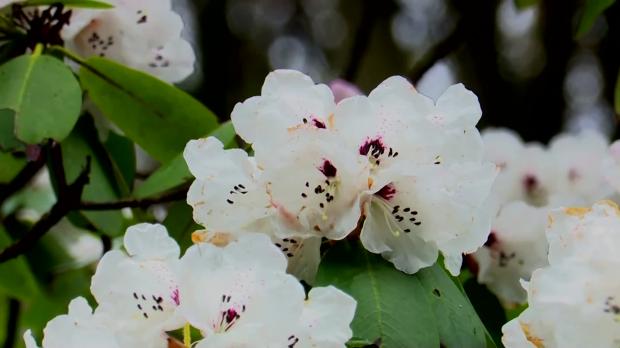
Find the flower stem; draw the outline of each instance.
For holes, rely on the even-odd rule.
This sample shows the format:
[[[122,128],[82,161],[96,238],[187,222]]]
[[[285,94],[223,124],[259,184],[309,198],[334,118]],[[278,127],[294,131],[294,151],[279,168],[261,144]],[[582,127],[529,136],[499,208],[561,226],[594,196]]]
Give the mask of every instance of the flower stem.
[[[64,47],[55,45],[48,48],[52,51],[55,51],[60,53],[64,56],[77,63],[80,65],[89,67],[88,66],[87,62],[82,58],[76,54],[65,48]]]
[[[191,327],[189,323],[186,323],[183,329],[183,338],[184,346],[187,348],[191,348]]]

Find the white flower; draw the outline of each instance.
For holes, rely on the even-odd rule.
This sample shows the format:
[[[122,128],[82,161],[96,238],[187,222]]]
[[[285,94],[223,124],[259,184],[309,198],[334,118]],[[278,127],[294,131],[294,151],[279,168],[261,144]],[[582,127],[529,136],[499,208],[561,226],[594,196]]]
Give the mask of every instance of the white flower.
[[[543,146],[536,143],[524,144],[517,134],[511,131],[502,129],[487,129],[482,134],[486,159],[492,161],[500,168],[500,172],[493,187],[493,209],[497,210],[505,203],[517,200],[524,201],[531,205],[538,206],[543,206],[549,203],[549,199],[552,183],[556,176],[556,169],[551,156]]]
[[[534,271],[530,282],[524,284],[528,293],[528,309],[511,322],[504,326],[502,340],[507,348],[518,347],[574,348],[581,347],[617,347],[620,342],[620,280],[617,276],[617,271],[620,266],[620,259],[617,255],[617,246],[620,239],[620,212],[615,204],[608,202],[597,203],[592,209],[578,208],[559,210],[553,214],[550,228],[547,233],[550,245],[550,266]]]
[[[182,299],[180,294],[174,269],[179,257],[180,249],[176,242],[168,236],[166,229],[162,225],[141,223],[128,228],[124,238],[125,252],[113,250],[105,254],[101,260],[92,279],[91,292],[99,304],[95,313],[110,322],[110,328],[119,331],[132,332],[147,335],[161,336],[164,331],[178,328],[182,325],[175,312]]]
[[[486,213],[486,203],[496,171],[494,164],[481,162],[482,144],[477,130],[473,126],[480,116],[476,98],[461,85],[452,86],[436,103],[417,93],[404,78],[392,77],[385,81],[367,96],[350,97],[338,104],[334,119],[334,132],[344,138],[348,145],[366,159],[371,167],[363,210],[366,217],[361,235],[364,246],[372,252],[380,253],[402,271],[412,273],[435,262],[439,249],[444,254],[446,265],[453,274],[458,274],[464,252],[471,252],[484,243],[490,227],[490,215]]]
[[[234,149],[224,150],[221,142],[216,137],[210,137],[205,139],[193,140],[187,143],[184,153],[184,157],[191,172],[196,179],[190,187],[187,198],[188,204],[192,206],[195,221],[212,231],[240,232],[246,231],[263,219],[267,219],[275,213],[266,191],[266,187],[258,181],[260,173],[253,160],[242,149]]]
[[[326,287],[319,287],[311,289],[305,302],[298,328],[293,335],[288,337],[288,347],[301,348],[311,348],[315,347],[328,348],[340,348],[345,347],[345,343],[352,337],[352,331],[350,327],[350,323],[353,319],[356,307],[356,301],[348,295],[334,287],[330,286]]]
[[[266,78],[259,96],[252,97],[243,102],[236,105],[231,115],[231,119],[237,133],[247,142],[252,144],[256,152],[261,148],[267,148],[268,152],[274,144],[282,144],[287,135],[287,130],[302,127],[318,128],[325,129],[330,127],[335,106],[334,97],[329,87],[323,84],[315,85],[311,78],[298,71],[290,70],[277,70],[270,73]]]
[[[72,300],[69,306],[68,314],[64,315],[60,315],[48,322],[44,330],[44,337],[42,343],[42,348],[81,348],[85,347],[100,348],[121,348],[113,333],[95,319],[92,313],[92,309],[84,298],[79,297]],[[38,347],[29,329],[24,335],[25,344],[27,348],[36,348]]]
[[[240,149],[224,150],[221,142],[213,137],[204,139],[192,140],[187,144],[184,155],[191,172],[196,178],[188,193],[187,201],[193,208],[195,221],[206,227],[201,238],[205,239],[231,234],[226,239],[226,243],[247,232],[259,232],[269,235],[275,244],[289,260],[289,272],[297,277],[310,283],[314,280],[320,259],[319,251],[321,238],[313,236],[304,239],[287,234],[288,229],[277,222],[278,212],[267,193],[266,183],[260,181],[262,173],[257,167],[253,159]]]
[[[554,138],[549,145],[549,151],[558,174],[554,175],[552,191],[561,194],[574,195],[581,198],[588,204],[608,197],[613,193],[613,189],[606,181],[603,170],[604,163],[609,162],[608,141],[602,134],[592,131],[585,131],[575,135],[562,134]]]
[[[304,290],[295,278],[285,273],[286,259],[265,235],[247,233],[223,247],[218,247],[206,242],[191,247],[180,261],[180,284],[183,301],[179,309],[191,325],[201,330],[204,338],[195,344],[197,348],[208,347],[304,347],[311,342],[343,342],[350,338],[349,324],[352,319],[350,315],[352,303],[350,298],[343,294],[317,289],[319,299],[312,296],[308,309],[304,309]],[[336,311],[321,310],[322,322],[335,324],[329,331],[314,332],[311,322],[318,318],[314,308],[331,309],[331,303]],[[335,297],[340,297],[337,304],[333,304]],[[342,309],[344,314],[337,310]]]
[[[363,192],[368,187],[368,164],[366,160],[343,145],[340,138],[334,134],[317,129],[304,129],[292,131],[286,146],[277,153],[266,154],[261,164],[265,167],[264,177],[272,203],[278,211],[281,228],[278,229],[279,237],[325,237],[331,239],[342,239],[354,230],[361,216],[360,199]]]
[[[493,224],[487,243],[473,255],[479,267],[478,272],[478,282],[484,284],[504,302],[509,303],[523,303],[527,300],[526,293],[520,283],[521,279],[529,280],[532,272],[536,269],[547,265],[547,243],[544,232],[547,221],[547,209],[532,207],[520,201],[514,201],[503,206]]]
[[[620,139],[610,145],[607,158],[604,162],[603,166],[604,175],[607,181],[616,191],[616,192],[620,192]]]
[[[71,19],[71,24],[63,29],[62,35],[67,47],[86,57],[99,56],[115,60],[121,63],[154,75],[168,82],[178,82],[184,79],[192,73],[195,57],[193,50],[189,43],[181,38],[183,23],[181,17],[176,13],[172,11],[170,0],[113,0],[109,1],[114,9],[98,10],[74,9]]]

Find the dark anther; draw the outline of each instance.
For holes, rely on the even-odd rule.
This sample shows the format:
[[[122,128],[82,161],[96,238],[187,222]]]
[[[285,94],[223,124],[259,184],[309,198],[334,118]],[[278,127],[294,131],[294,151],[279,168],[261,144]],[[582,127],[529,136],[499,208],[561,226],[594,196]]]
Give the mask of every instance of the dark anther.
[[[19,47],[19,53],[24,53],[28,48],[33,50],[38,43],[46,45],[63,45],[64,43],[61,37],[61,31],[65,25],[69,25],[72,12],[69,10],[65,11],[63,4],[54,4],[41,11],[37,8],[29,7],[26,11],[22,5],[17,4],[13,4],[12,11],[12,19],[15,25],[25,33],[24,38]]]

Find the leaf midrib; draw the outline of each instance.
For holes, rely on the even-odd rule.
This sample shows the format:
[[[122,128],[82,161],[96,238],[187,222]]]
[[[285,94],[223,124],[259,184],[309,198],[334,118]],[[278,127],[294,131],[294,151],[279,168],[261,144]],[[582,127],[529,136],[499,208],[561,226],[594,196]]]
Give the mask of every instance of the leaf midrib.
[[[368,271],[368,275],[370,280],[373,297],[377,314],[377,318],[379,333],[379,337],[382,338],[384,337],[384,332],[382,316],[382,309],[380,305],[380,298],[378,286],[368,254],[363,252],[366,263]]]

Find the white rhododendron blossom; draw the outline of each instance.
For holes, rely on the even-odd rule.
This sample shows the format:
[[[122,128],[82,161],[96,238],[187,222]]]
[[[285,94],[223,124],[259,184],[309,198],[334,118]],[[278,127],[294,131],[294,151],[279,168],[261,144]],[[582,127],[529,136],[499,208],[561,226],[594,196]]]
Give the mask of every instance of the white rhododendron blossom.
[[[464,253],[473,252],[486,241],[490,225],[488,197],[497,170],[492,163],[482,161],[482,141],[475,126],[482,114],[476,96],[461,85],[451,86],[436,102],[418,93],[403,77],[388,78],[367,96],[352,96],[336,104],[329,88],[296,71],[278,70],[267,75],[261,94],[236,105],[231,117],[237,133],[253,146],[255,158],[250,158],[236,150],[226,150],[214,139],[192,141],[186,147],[185,158],[196,179],[188,197],[188,203],[193,206],[195,219],[212,232],[242,229],[265,233],[281,240],[275,241],[286,256],[295,256],[289,251],[303,239],[315,238],[310,252],[305,253],[311,261],[318,255],[319,238],[338,240],[360,231],[362,241],[368,250],[381,254],[403,272],[413,273],[434,263],[440,251],[444,256],[446,265],[452,274],[458,274]],[[311,270],[316,268],[301,265],[298,257],[295,274],[305,273],[304,279],[312,279]]]
[[[476,96],[461,85],[452,86],[435,102],[417,92],[403,77],[391,77],[366,96],[348,98],[338,105],[334,119],[335,131],[344,138],[348,146],[366,159],[371,167],[364,202],[365,221],[361,234],[362,243],[370,251],[380,253],[402,271],[412,273],[435,262],[438,250],[444,254],[447,269],[453,274],[459,274],[463,253],[475,251],[486,239],[489,230],[490,220],[486,203],[496,172],[494,164],[481,162],[482,144],[477,130],[473,127],[481,115]],[[454,151],[456,145],[460,150]]]
[[[521,201],[514,201],[504,206],[494,221],[487,243],[474,254],[478,264],[478,281],[484,284],[502,300],[508,304],[515,303],[524,303],[528,296],[520,284],[521,279],[529,280],[533,270],[547,265],[547,244],[544,233],[547,222],[547,208],[532,207]]]
[[[557,347],[568,348],[593,347],[610,348],[617,347],[620,340],[620,280],[617,276],[617,271],[620,266],[620,258],[617,254],[617,246],[620,242],[620,212],[615,204],[609,201],[604,201],[594,205],[592,209],[578,208],[563,208],[552,213],[550,226],[547,232],[550,247],[549,266],[535,271],[530,281],[524,283],[528,296],[528,308],[519,316],[504,326],[502,341],[507,348],[534,348],[539,347],[552,348]]]
[[[501,169],[492,191],[492,209],[496,216],[493,226],[492,237],[486,245],[473,255],[479,268],[478,281],[487,285],[505,304],[524,303],[526,294],[519,285],[520,280],[528,280],[533,270],[546,264],[547,241],[545,237],[546,212],[558,207],[593,203],[597,200],[611,196],[614,188],[608,183],[609,177],[603,168],[613,166],[612,156],[607,148],[608,141],[600,134],[588,130],[575,135],[562,134],[553,138],[548,147],[533,143],[525,143],[514,133],[508,130],[490,129],[482,133],[485,149],[485,158],[493,162]],[[514,253],[517,263],[511,263],[506,267],[500,267],[503,260],[496,250],[502,250],[508,257]]]
[[[198,241],[179,259],[179,247],[163,226],[143,223],[128,228],[124,241],[126,253],[115,249],[104,255],[92,280],[91,290],[99,306],[93,311],[84,298],[74,298],[69,307],[69,313],[52,319],[45,327],[42,348],[87,347],[116,348],[144,347],[153,348],[167,348],[169,340],[167,332],[189,325],[201,330],[202,338],[191,347],[297,347],[343,347],[352,336],[350,325],[355,312],[356,300],[332,286],[313,288],[306,297],[303,286],[295,277],[286,273],[287,259],[267,235],[252,233],[240,234],[231,239],[222,234],[213,234]],[[24,336],[27,348],[38,348],[37,342],[28,330]]]
[[[304,306],[305,293],[302,286],[294,277],[285,273],[286,259],[265,235],[248,233],[221,248],[209,243],[201,243],[191,247],[181,261],[179,271],[183,300],[179,310],[191,325],[201,330],[204,337],[195,347],[312,347],[315,342],[327,342],[325,346],[342,347],[352,335],[349,325],[355,310],[355,300],[333,287],[312,289],[308,301]],[[322,330],[323,325],[331,330]]]
[[[151,331],[156,335],[180,325],[175,315],[176,309],[180,303],[180,297],[177,278],[173,270],[180,258],[180,247],[169,235],[162,225],[142,223],[128,228],[124,238],[124,246],[127,253],[117,250],[112,250],[103,256],[92,279],[91,291],[99,305],[96,310],[97,314],[108,318],[117,330],[129,330],[137,332]]]
[[[180,82],[193,72],[195,59],[195,55],[190,43],[180,37],[183,29],[183,22],[180,16],[172,10],[171,0],[110,0],[109,2],[115,8],[98,10],[84,9],[73,9],[70,25],[63,29],[62,34],[66,46],[84,57],[97,56],[108,58],[133,68],[147,72],[168,82]]]
[[[42,344],[42,348],[80,348],[84,347],[103,348],[118,348],[123,347],[116,339],[113,332],[108,329],[103,322],[98,322],[97,318],[93,317],[92,309],[84,298],[80,297],[70,301],[68,314],[59,316],[49,321],[44,330],[44,338]],[[24,335],[26,348],[39,348],[29,329]]]

